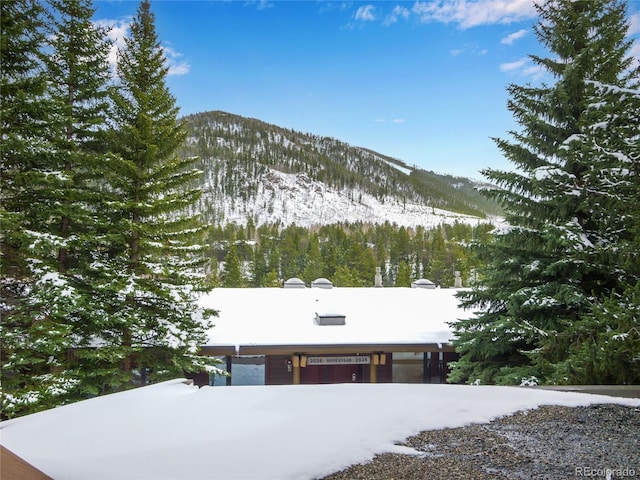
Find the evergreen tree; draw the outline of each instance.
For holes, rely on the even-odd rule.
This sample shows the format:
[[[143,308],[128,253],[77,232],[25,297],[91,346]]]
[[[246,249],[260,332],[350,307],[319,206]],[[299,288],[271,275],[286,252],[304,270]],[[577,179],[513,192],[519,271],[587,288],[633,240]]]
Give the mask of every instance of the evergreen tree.
[[[305,247],[303,243],[303,237],[306,232],[303,228],[298,227],[294,224],[286,228],[282,233],[279,247],[281,262],[281,270],[283,278],[299,277],[304,269],[304,257]]]
[[[407,287],[411,286],[413,276],[411,271],[411,267],[405,261],[401,261],[398,268],[397,275],[395,281],[395,287]]]
[[[233,243],[230,247],[224,261],[224,266],[223,283],[224,287],[233,288],[243,287],[244,283],[239,259],[237,246]]]
[[[357,287],[359,282],[357,275],[352,269],[345,265],[337,267],[332,283],[337,287]]]
[[[77,380],[63,363],[71,343],[71,325],[65,320],[72,312],[77,296],[66,280],[58,274],[56,255],[64,240],[51,229],[50,218],[55,215],[55,206],[51,204],[52,188],[65,180],[62,173],[49,163],[49,158],[56,153],[46,134],[46,129],[55,108],[49,98],[41,48],[46,42],[47,35],[44,26],[48,20],[40,3],[29,0],[0,2],[1,39],[0,44],[0,62],[2,66],[0,78],[2,131],[0,177],[0,243],[1,291],[0,359],[2,366],[2,418],[34,412],[55,405],[75,387]]]
[[[194,354],[204,342],[209,325],[208,314],[197,307],[196,294],[204,285],[203,248],[199,243],[204,235],[198,217],[186,213],[199,198],[200,190],[188,188],[202,173],[192,168],[196,158],[180,158],[177,153],[185,138],[185,130],[177,120],[178,108],[166,85],[168,69],[155,29],[155,20],[148,1],[141,1],[131,27],[131,33],[118,57],[118,88],[113,92],[114,120],[109,145],[113,153],[107,173],[111,197],[103,212],[111,218],[101,237],[104,242],[95,258],[96,293],[104,307],[99,314],[94,315],[93,331],[99,331],[100,357],[96,359],[94,385],[102,392],[160,380],[204,368],[204,360]]]
[[[574,337],[576,321],[592,316],[592,301],[624,290],[625,284],[598,246],[607,227],[602,217],[591,212],[592,191],[602,188],[602,182],[595,181],[599,161],[595,157],[590,103],[593,99],[592,81],[632,89],[637,83],[627,54],[630,44],[626,37],[625,4],[616,1],[582,0],[559,0],[539,6],[540,20],[535,29],[539,39],[555,55],[551,58],[530,57],[554,77],[555,83],[538,87],[511,85],[508,107],[522,128],[521,132],[513,132],[513,141],[496,139],[499,147],[518,169],[514,172],[485,170],[485,176],[503,189],[492,191],[492,195],[504,204],[509,227],[495,235],[492,241],[478,247],[479,258],[486,266],[480,270],[482,284],[462,296],[465,307],[479,309],[475,317],[455,324],[456,344],[460,357],[449,380],[506,383],[520,383],[522,378],[536,377],[547,382],[567,356]],[[611,251],[620,240],[619,235],[610,230],[607,250]],[[637,128],[637,120],[626,127]],[[626,120],[630,115],[618,110]]]
[[[314,234],[311,239],[308,246],[305,262],[305,267],[302,273],[302,278],[308,285],[316,279],[324,276],[325,265],[320,252],[318,235]]]
[[[102,224],[109,224],[109,219],[101,215],[101,207],[104,201],[109,199],[104,173],[108,160],[106,132],[110,116],[109,86],[111,79],[108,62],[109,44],[104,30],[96,27],[92,20],[95,11],[90,0],[52,0],[52,17],[49,52],[46,63],[50,84],[49,93],[55,109],[46,129],[56,150],[49,160],[61,174],[55,177],[57,182],[47,203],[55,206],[51,216],[50,231],[63,240],[57,249],[57,270],[76,294],[72,312],[66,313],[66,321],[71,325],[75,354],[65,362],[72,368],[79,382],[76,398],[99,393],[91,379],[100,373],[95,364],[105,353],[93,347],[100,333],[93,321],[97,312],[104,311],[101,295],[96,293],[100,287],[100,281],[96,282],[94,263],[96,255],[104,243],[101,239]]]
[[[362,249],[361,254],[356,257],[353,262],[354,267],[358,274],[360,286],[373,286],[375,278],[375,274],[377,265],[373,251],[371,248]]]
[[[18,203],[8,202],[9,208],[26,212],[27,223],[17,223],[32,240],[20,255],[30,268],[31,287],[28,296],[15,303],[18,309],[26,313],[26,325],[50,332],[65,337],[64,342],[51,339],[46,362],[40,362],[42,373],[29,372],[34,381],[47,384],[49,379],[64,378],[65,388],[56,388],[56,404],[70,398],[70,386],[82,381],[82,372],[77,368],[71,370],[67,357],[85,323],[84,319],[93,308],[93,296],[84,267],[90,262],[90,253],[93,249],[94,218],[99,197],[94,179],[96,170],[103,158],[98,150],[100,131],[107,117],[108,45],[104,39],[104,32],[95,28],[91,21],[93,13],[90,2],[70,0],[66,2],[51,2],[51,10],[47,12],[48,30],[43,31],[41,20],[35,19],[25,27],[32,31],[26,34],[13,30],[8,36],[18,35],[5,43],[7,53],[21,43],[24,50],[23,58],[42,58],[42,64],[37,66],[45,71],[48,81],[42,98],[25,104],[27,96],[20,95],[7,118],[8,132],[16,133],[15,123],[29,124],[41,130],[37,140],[23,127],[23,141],[31,144],[30,151],[17,154],[12,161],[20,157],[24,170],[11,172],[21,185],[23,199]],[[8,2],[5,20],[12,29],[19,25],[12,11],[14,7],[26,9],[20,19],[26,20],[35,7],[31,2]],[[3,62],[3,72],[25,81],[29,76],[25,71],[8,73],[19,64],[14,62],[21,56],[14,54],[7,55],[8,63]],[[42,388],[35,388],[32,409],[42,408],[47,402],[40,403]],[[38,352],[38,345],[24,345]],[[27,38],[39,40],[28,43]],[[17,111],[20,118],[12,117]],[[42,53],[45,46],[47,55]]]
[[[266,278],[268,274],[268,268],[266,254],[262,245],[258,244],[254,250],[250,265],[251,275],[251,287],[261,287],[265,286]]]
[[[553,382],[560,383],[634,384],[640,382],[640,274],[640,210],[637,206],[637,200],[640,196],[640,146],[637,121],[640,117],[640,88],[630,89],[594,82],[589,85],[594,91],[584,116],[585,131],[566,147],[587,151],[593,163],[585,175],[589,178],[589,192],[584,197],[583,210],[588,211],[596,227],[586,232],[587,244],[573,242],[577,250],[571,253],[578,258],[583,258],[594,271],[608,269],[617,285],[609,295],[605,291],[601,296],[590,299],[591,308],[574,323],[569,335],[569,353],[559,364],[552,376]]]
[[[47,126],[47,132],[56,148],[56,155],[49,160],[61,174],[56,177],[61,182],[51,189],[57,196],[47,200],[57,206],[54,230],[66,242],[58,250],[59,271],[63,273],[86,259],[76,258],[86,246],[81,243],[84,233],[93,236],[96,205],[100,203],[100,182],[104,167],[104,132],[109,115],[108,91],[107,86],[110,76],[107,58],[110,46],[106,39],[105,31],[94,26],[92,19],[94,11],[90,0],[51,0],[54,20],[51,25],[50,42],[51,53],[47,57],[47,73],[49,80],[49,92],[56,108]]]
[[[594,300],[592,308],[573,325],[572,340],[565,359],[559,363],[551,378],[555,383],[598,384],[630,384],[637,385],[640,381],[640,364],[638,357],[640,350],[640,282],[619,294],[615,293],[608,298]]]

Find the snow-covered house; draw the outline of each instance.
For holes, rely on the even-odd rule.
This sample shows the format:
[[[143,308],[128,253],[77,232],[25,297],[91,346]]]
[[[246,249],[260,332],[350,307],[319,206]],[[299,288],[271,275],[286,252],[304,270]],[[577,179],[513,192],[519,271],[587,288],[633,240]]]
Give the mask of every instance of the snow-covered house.
[[[202,349],[204,354],[224,358],[230,379],[216,379],[215,384],[225,383],[234,385],[253,384],[342,383],[349,382],[444,383],[449,362],[458,358],[450,343],[453,335],[449,324],[472,314],[460,308],[456,294],[458,290],[437,288],[429,281],[415,282],[412,288],[334,288],[329,280],[317,279],[308,289],[298,279],[289,279],[283,288],[215,289],[201,300],[203,305],[220,311],[207,343]],[[207,379],[196,379],[196,383],[205,384]]]

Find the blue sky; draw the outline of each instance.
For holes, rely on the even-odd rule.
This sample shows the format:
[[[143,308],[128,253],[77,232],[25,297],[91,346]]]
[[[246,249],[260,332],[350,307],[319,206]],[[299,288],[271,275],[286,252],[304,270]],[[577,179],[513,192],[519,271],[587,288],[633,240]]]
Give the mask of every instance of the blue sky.
[[[518,128],[507,109],[506,85],[543,81],[542,73],[526,58],[528,54],[546,55],[531,29],[536,20],[533,0],[339,1],[152,0],[156,27],[171,67],[168,84],[184,115],[218,109],[303,132],[334,137],[353,145],[366,147],[431,171],[480,178],[481,168],[512,169],[489,137],[506,137],[509,130]],[[138,5],[137,1],[96,0],[96,20],[114,27],[112,32],[115,42],[125,33]],[[628,5],[636,40],[640,29],[640,2],[633,0]],[[640,57],[636,44],[635,55]]]

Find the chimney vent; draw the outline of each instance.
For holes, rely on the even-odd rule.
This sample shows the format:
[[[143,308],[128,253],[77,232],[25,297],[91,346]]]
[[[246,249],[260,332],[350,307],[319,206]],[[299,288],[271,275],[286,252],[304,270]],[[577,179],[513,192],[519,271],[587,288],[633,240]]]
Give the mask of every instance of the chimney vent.
[[[383,286],[382,281],[381,269],[380,267],[376,267],[375,281],[374,282],[375,287],[381,287]]]

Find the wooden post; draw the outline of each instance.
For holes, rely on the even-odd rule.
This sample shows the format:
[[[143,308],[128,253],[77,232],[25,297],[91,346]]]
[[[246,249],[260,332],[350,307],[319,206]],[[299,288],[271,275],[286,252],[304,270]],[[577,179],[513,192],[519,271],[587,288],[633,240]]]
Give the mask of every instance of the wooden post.
[[[300,366],[300,357],[297,355],[293,355],[292,357],[293,373],[293,379],[292,384],[296,385],[300,384],[300,373],[301,375]]]
[[[369,378],[370,383],[377,383],[377,366],[379,363],[379,355],[377,354],[372,354],[371,356],[370,369],[370,380]]]

